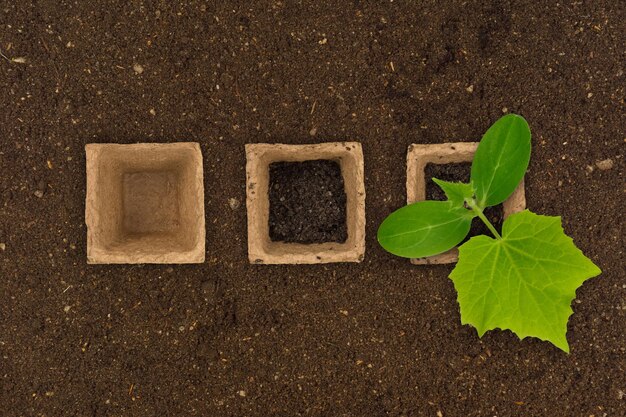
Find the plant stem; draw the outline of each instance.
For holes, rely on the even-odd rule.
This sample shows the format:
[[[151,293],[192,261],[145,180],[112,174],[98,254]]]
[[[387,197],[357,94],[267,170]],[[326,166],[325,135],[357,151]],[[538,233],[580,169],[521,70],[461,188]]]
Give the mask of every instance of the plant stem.
[[[497,231],[490,221],[487,218],[484,214],[482,209],[477,206],[475,199],[466,199],[466,203],[483,222],[497,239],[502,239],[501,235]]]

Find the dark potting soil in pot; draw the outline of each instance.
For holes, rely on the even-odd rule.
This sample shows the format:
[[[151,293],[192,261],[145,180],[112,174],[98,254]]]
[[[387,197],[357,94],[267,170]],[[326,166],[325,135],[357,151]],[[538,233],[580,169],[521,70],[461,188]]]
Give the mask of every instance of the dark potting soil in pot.
[[[431,179],[433,178],[453,182],[469,182],[471,169],[471,162],[465,162],[463,163],[435,164],[427,164],[425,168],[426,190],[426,198],[429,200],[447,200],[444,191]],[[503,213],[503,205],[501,204],[495,206],[486,208],[483,213],[499,232],[501,232],[504,214]],[[485,224],[477,217],[473,219],[470,231],[465,239],[461,243],[465,242],[474,236],[481,235],[493,236]]]
[[[303,244],[333,242],[344,243],[347,238],[346,211],[346,197],[341,169],[338,162],[330,160],[312,160],[301,162],[278,162],[270,164],[270,176],[269,199],[270,203],[269,224],[269,233],[272,241],[278,241]]]

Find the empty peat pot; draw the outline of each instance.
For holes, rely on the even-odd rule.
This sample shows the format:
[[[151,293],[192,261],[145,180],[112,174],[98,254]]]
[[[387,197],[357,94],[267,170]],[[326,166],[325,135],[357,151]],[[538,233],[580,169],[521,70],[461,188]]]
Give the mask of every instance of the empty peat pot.
[[[202,263],[205,258],[205,227],[202,155],[198,143],[174,143],[164,144],[143,143],[139,144],[86,144],[87,186],[85,219],[87,227],[87,262],[93,264],[116,263]]]
[[[473,160],[474,154],[478,146],[478,142],[460,142],[456,143],[430,144],[413,144],[409,146],[407,154],[407,179],[406,183],[407,193],[407,203],[409,204],[426,199],[428,181],[432,181],[431,177],[426,179],[426,167],[430,164],[444,165],[448,164],[469,163]],[[524,210],[526,205],[523,179],[510,197],[502,203],[503,219],[514,213]],[[441,254],[410,260],[414,264],[444,264],[458,262],[458,249],[455,247]],[[455,182],[461,179],[454,179]]]
[[[343,142],[306,145],[262,144],[246,144],[246,155],[248,235],[248,255],[251,263],[262,264],[306,264],[340,262],[360,262],[363,258],[365,250],[365,196],[363,155],[361,145],[355,142]],[[336,235],[333,241],[306,243],[307,237],[300,241],[284,236],[277,223],[288,224],[290,219],[284,216],[296,215],[304,217],[290,223],[302,225],[301,229],[306,229],[307,218],[317,224],[332,223],[332,219],[328,222],[319,222],[316,216],[323,215],[312,210],[309,214],[300,210],[295,214],[284,206],[270,215],[271,205],[270,198],[271,170],[276,176],[291,174],[298,175],[300,170],[317,169],[317,175],[331,174],[337,170],[337,165],[340,172],[339,181],[342,194],[340,198],[319,199],[333,205],[340,201],[342,206],[332,208],[343,213],[334,213],[333,218],[342,219],[345,223],[336,234],[324,230],[317,235]],[[301,183],[294,189],[299,189],[303,194],[283,195],[284,199],[291,200],[287,205],[298,199],[300,195],[309,194],[306,186],[301,186],[304,176],[297,179]],[[337,193],[336,187],[330,186],[323,193]],[[288,181],[285,190],[292,190],[293,182]],[[324,161],[329,163],[313,164],[305,162]],[[270,222],[273,222],[274,230],[270,231]],[[326,182],[318,178],[317,184]],[[278,236],[280,240],[271,239]],[[311,236],[317,233],[307,233]]]

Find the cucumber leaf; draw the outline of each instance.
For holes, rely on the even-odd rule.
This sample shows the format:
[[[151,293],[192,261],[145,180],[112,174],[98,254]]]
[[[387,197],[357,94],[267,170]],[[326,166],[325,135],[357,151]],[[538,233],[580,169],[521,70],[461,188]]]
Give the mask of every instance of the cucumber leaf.
[[[409,258],[416,258],[429,256],[441,253],[452,248],[464,239],[470,229],[472,219],[475,215],[471,211],[447,201],[421,201],[401,208],[389,215],[378,228],[378,241],[383,248],[394,255]]]
[[[465,198],[472,198],[474,194],[473,187],[469,184],[457,182],[451,182],[440,180],[436,178],[431,179],[443,190],[449,201],[457,205],[463,206]]]
[[[458,294],[462,324],[474,325],[480,337],[487,331],[497,328],[512,330],[519,338],[534,337],[548,341],[564,351],[570,352],[566,336],[568,318],[573,312],[570,306],[578,288],[586,280],[600,274],[600,269],[575,246],[571,238],[564,234],[559,217],[541,216],[526,210],[509,216],[503,224],[502,239],[495,240],[486,236],[477,236],[460,246],[458,263],[450,275]]]
[[[513,192],[522,179],[527,169],[530,157],[531,147],[531,135],[529,127],[525,119],[518,115],[510,114],[501,118],[490,127],[482,138],[475,153],[471,168],[471,180],[476,192],[477,202],[480,208],[497,205],[507,199]]]

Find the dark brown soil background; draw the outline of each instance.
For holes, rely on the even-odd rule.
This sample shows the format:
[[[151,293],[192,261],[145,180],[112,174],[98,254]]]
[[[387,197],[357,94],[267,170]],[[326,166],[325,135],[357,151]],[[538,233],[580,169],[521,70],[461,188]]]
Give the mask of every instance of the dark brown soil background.
[[[623,262],[624,144],[626,125],[624,114],[626,3],[617,1],[436,1],[236,2],[114,1],[0,0],[0,48],[11,61],[0,57],[0,191],[0,412],[1,416],[626,416],[626,285]],[[449,266],[417,267],[384,252],[375,242],[376,229],[386,214],[405,203],[405,159],[408,144],[476,140],[505,111],[526,116],[533,130],[533,154],[526,180],[528,207],[538,213],[563,216],[565,230],[604,273],[580,287],[568,331],[572,353],[567,355],[545,342],[518,339],[509,332],[489,332],[479,341],[474,328],[461,326]],[[84,144],[92,142],[147,142],[199,141],[205,162],[207,234],[207,263],[197,265],[87,266],[86,261]],[[245,142],[307,143],[360,140],[365,152],[367,200],[367,253],[363,263],[308,266],[249,265],[246,254]]]
[[[424,172],[426,181],[426,199],[445,201],[447,198],[444,192],[432,179],[433,178],[451,182],[460,182],[469,183],[471,168],[471,163],[451,163],[449,164],[426,164]],[[483,212],[492,225],[500,232],[502,228],[503,218],[503,204],[485,208]],[[478,218],[473,218],[470,230],[467,236],[459,245],[465,242],[474,236],[481,235],[493,236],[486,225]]]
[[[278,162],[270,164],[269,205],[269,237],[274,241],[305,243],[345,242],[347,238],[346,209],[347,197],[345,191],[341,168],[337,161],[325,160],[311,160],[302,162]]]

